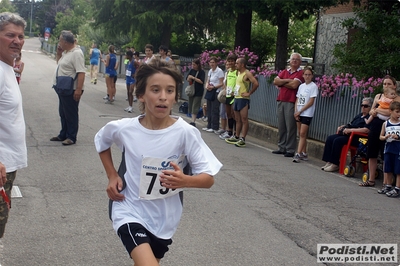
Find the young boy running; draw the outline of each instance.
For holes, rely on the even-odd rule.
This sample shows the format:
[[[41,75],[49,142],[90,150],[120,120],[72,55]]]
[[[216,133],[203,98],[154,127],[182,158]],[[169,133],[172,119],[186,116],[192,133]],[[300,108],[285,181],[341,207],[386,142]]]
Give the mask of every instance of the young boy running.
[[[214,177],[220,169],[222,165],[202,139],[199,130],[185,122],[182,118],[170,115],[171,110],[178,99],[177,86],[182,83],[182,77],[175,67],[163,60],[154,59],[147,64],[142,64],[136,72],[136,95],[141,104],[144,114],[134,118],[127,118],[110,122],[103,127],[95,136],[95,145],[109,180],[107,191],[108,196],[112,201],[111,217],[114,228],[132,259],[135,265],[158,266],[160,261],[168,250],[182,214],[182,203],[180,195],[183,188],[210,188],[214,182]],[[119,173],[114,167],[111,151],[111,146],[114,142],[124,152]],[[188,162],[194,175],[187,175],[182,172]]]

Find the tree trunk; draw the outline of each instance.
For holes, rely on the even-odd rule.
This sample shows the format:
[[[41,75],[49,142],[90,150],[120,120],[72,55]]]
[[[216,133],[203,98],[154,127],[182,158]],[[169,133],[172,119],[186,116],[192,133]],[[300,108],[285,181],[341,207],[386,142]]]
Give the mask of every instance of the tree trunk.
[[[277,70],[281,70],[286,68],[288,51],[287,50],[288,37],[289,21],[289,16],[281,11],[281,12],[277,17],[277,25],[278,29],[277,33],[276,52],[275,69]]]
[[[239,46],[241,47],[241,49],[245,48],[249,48],[250,50],[251,40],[251,30],[252,14],[252,10],[250,10],[243,13],[238,13],[235,28],[235,42],[234,46],[235,48]]]
[[[171,27],[172,26],[168,24],[164,24],[162,28],[161,43],[159,44],[167,46],[169,49],[170,45],[170,42],[172,34]],[[158,46],[157,48],[153,48],[156,49],[158,53]]]

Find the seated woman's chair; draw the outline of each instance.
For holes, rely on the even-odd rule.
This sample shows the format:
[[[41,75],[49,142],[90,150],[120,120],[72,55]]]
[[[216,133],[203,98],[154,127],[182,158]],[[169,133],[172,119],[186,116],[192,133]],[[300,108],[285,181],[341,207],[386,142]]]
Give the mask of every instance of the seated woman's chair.
[[[342,148],[341,152],[339,168],[339,174],[344,174],[344,170],[346,166],[347,162],[347,155],[350,150],[351,158],[352,158],[356,155],[357,151],[357,146],[353,146],[351,145],[354,138],[359,137],[368,137],[368,134],[355,132],[351,132],[350,136],[346,145]]]

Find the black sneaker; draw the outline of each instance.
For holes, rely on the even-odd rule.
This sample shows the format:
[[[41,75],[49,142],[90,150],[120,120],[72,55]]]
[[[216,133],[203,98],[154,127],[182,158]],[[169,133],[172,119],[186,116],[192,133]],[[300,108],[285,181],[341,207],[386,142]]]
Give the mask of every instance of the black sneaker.
[[[295,154],[293,153],[288,152],[284,154],[284,157],[294,157]]]
[[[275,150],[271,152],[274,154],[284,154],[287,152],[280,150]]]
[[[385,185],[382,187],[383,188],[377,191],[379,194],[385,194],[387,193],[393,189],[392,186],[387,186]]]

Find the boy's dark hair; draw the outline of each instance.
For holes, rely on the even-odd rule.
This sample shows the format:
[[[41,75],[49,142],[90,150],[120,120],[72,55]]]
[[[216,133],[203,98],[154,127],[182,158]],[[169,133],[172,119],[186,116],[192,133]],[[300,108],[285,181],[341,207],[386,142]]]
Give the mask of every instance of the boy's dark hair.
[[[394,101],[390,104],[389,108],[391,111],[398,110],[400,110],[400,102]]]
[[[137,52],[135,52],[132,54],[139,57],[140,53],[136,51]]]
[[[159,48],[159,50],[162,50],[167,53],[168,51],[168,47],[164,45],[160,45]]]
[[[133,52],[129,50],[129,51],[126,52],[126,55],[132,58],[133,56]]]
[[[229,54],[227,57],[226,61],[235,61],[236,63],[237,58],[238,58],[236,54]]]
[[[147,82],[148,78],[153,75],[159,73],[165,74],[171,76],[174,80],[176,84],[175,95],[175,101],[178,102],[178,87],[182,82],[182,75],[177,70],[175,66],[169,63],[164,60],[157,59],[153,59],[149,64],[141,64],[137,71],[135,75],[136,83],[136,97],[138,98],[146,93]],[[141,109],[144,109],[144,106],[141,106]],[[145,110],[140,110],[143,111]]]
[[[154,49],[153,45],[149,44],[146,44],[145,47],[146,50],[147,48],[151,50],[152,51],[154,51]]]

